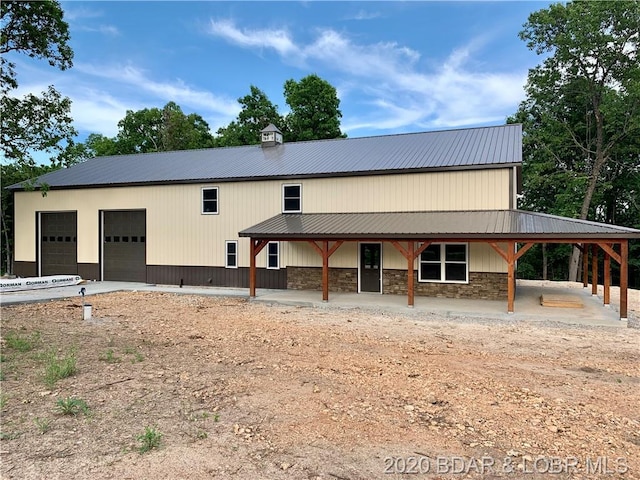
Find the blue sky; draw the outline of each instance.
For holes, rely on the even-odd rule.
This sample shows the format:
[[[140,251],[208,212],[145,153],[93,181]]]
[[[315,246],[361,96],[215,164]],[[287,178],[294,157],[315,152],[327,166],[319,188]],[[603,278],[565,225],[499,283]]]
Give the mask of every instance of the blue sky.
[[[502,124],[524,98],[524,86],[528,70],[542,61],[517,36],[530,13],[548,6],[549,2],[202,2],[92,2],[70,1],[61,3],[71,30],[71,45],[75,53],[73,69],[62,72],[43,62],[15,56],[21,92],[38,92],[52,84],[73,101],[72,114],[81,141],[91,132],[112,136],[117,132],[117,122],[130,110],[162,106],[173,100],[187,113],[196,112],[206,119],[213,132],[232,121],[240,110],[237,99],[247,94],[252,84],[263,90],[283,114],[289,111],[283,96],[283,82],[315,73],[336,87],[341,101],[342,129],[351,137],[473,126]]]

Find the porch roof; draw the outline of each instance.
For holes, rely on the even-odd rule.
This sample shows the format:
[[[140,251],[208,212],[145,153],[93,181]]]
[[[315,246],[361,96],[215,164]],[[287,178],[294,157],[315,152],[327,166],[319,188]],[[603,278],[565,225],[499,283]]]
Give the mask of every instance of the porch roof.
[[[578,241],[640,238],[640,230],[601,223],[514,209],[510,210],[392,212],[374,213],[326,213],[280,214],[239,232],[240,237],[295,240],[320,239],[438,239],[498,240],[502,239],[521,240],[571,240]]]

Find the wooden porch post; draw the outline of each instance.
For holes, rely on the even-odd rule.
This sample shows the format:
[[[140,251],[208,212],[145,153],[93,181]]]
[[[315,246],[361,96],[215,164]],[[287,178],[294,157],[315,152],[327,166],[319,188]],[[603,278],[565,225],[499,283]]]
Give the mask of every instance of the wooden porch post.
[[[415,241],[409,241],[408,244],[407,267],[408,275],[408,306],[413,307],[414,305],[414,269],[415,247]]]
[[[515,285],[515,242],[509,240],[507,250],[508,276],[508,313],[514,313]]]
[[[327,239],[322,242],[322,257],[323,262],[322,271],[322,281],[323,297],[323,301],[327,302],[329,295],[329,243]]]
[[[583,258],[583,288],[587,288],[588,284],[588,266],[589,252],[589,248],[587,244],[583,244],[583,250],[582,248]]]
[[[331,248],[329,248],[329,240],[321,240],[322,246],[321,248],[314,240],[308,240],[308,242],[322,257],[322,281],[323,301],[328,301],[329,283],[329,257],[343,244],[343,240],[337,240]]]
[[[249,277],[250,297],[255,299],[256,293],[256,262],[255,256],[256,256],[254,239],[250,237],[250,268]]]
[[[407,281],[408,307],[413,307],[414,305],[415,290],[414,271],[414,262],[431,243],[431,241],[425,241],[416,250],[416,243],[412,240],[407,241],[407,250],[396,240],[390,240],[390,242],[407,260],[407,272],[408,276]]]
[[[627,320],[628,280],[628,240],[621,240],[620,267],[620,320]]]
[[[610,295],[611,273],[611,258],[608,252],[604,251],[604,256],[604,305],[608,307],[610,304]]]
[[[534,243],[532,242],[527,243],[516,252],[517,241],[507,241],[507,252],[505,253],[496,242],[487,242],[508,264],[508,276],[507,280],[508,284],[508,306],[507,313],[514,313],[515,287],[516,280],[515,277],[515,262],[531,248],[533,247]]]
[[[256,296],[256,257],[267,244],[269,242],[266,240],[255,240],[252,238],[250,238],[250,266],[249,279],[250,297],[253,298]]]
[[[592,295],[597,297],[598,274],[598,254],[597,250],[598,246],[596,244],[592,244]]]

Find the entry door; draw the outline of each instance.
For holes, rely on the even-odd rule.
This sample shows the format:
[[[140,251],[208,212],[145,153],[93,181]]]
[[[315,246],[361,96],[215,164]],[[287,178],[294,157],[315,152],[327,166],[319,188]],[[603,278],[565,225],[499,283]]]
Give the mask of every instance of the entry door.
[[[381,244],[367,243],[362,243],[360,246],[360,267],[359,271],[360,281],[360,292],[370,292],[381,293],[381,248]]]
[[[143,209],[135,211],[103,211],[103,280],[138,282],[146,282],[146,213]]]

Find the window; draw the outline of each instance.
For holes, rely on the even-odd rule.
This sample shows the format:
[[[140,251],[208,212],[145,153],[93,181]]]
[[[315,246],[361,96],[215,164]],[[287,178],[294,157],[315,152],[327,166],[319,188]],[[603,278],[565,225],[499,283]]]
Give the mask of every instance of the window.
[[[237,257],[237,241],[225,241],[226,254],[225,267],[228,268],[238,268]]]
[[[290,185],[285,184],[283,187],[283,202],[282,209],[283,213],[302,213],[301,196],[301,184],[294,184],[296,185],[288,184]]]
[[[431,244],[421,253],[419,269],[419,281],[424,282],[437,282],[468,283],[468,248],[467,244]]]
[[[202,214],[218,214],[218,187],[209,187],[207,188],[202,188]]]
[[[279,258],[279,242],[269,242],[267,245],[267,269],[280,269]]]

